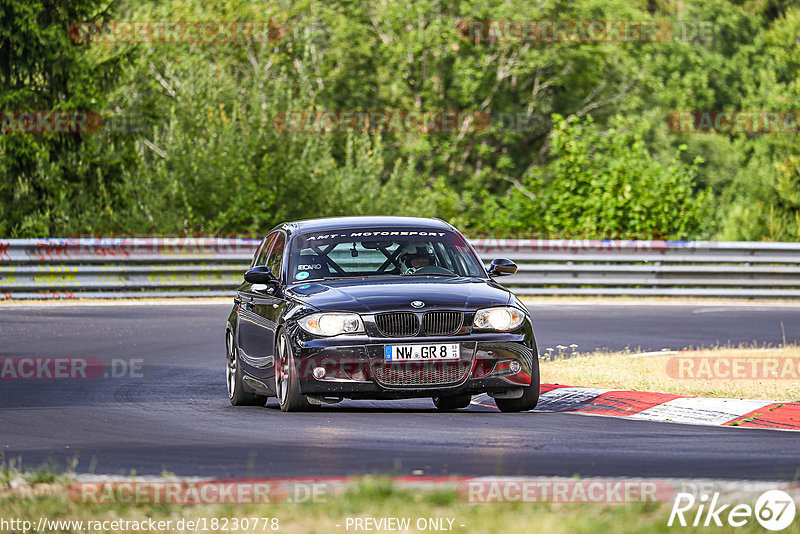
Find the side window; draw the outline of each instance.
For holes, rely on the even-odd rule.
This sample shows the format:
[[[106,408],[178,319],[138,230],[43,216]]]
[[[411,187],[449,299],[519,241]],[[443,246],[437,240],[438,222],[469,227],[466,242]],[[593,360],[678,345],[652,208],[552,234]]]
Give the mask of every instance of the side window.
[[[275,238],[275,234],[265,237],[255,256],[253,261],[251,267],[262,266],[266,264],[266,258],[269,251],[271,245]]]
[[[278,233],[271,248],[266,264],[276,277],[280,277],[280,273],[284,251],[285,243],[285,237],[282,233]]]

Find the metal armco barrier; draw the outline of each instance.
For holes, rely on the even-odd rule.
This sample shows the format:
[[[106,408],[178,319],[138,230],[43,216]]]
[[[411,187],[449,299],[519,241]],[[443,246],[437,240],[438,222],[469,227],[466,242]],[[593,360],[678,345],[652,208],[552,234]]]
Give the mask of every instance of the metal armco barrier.
[[[510,258],[519,264],[519,273],[498,280],[518,294],[532,296],[561,295],[703,296],[758,298],[800,298],[800,243],[724,242],[476,239],[471,242],[486,263],[497,257]],[[51,299],[230,296],[241,281],[259,239],[202,238],[50,239],[0,240],[0,299]]]
[[[471,241],[483,259],[505,256],[517,262],[519,267],[518,274],[499,280],[520,295],[593,295],[680,296],[765,298],[800,298],[800,243],[680,241],[560,240],[505,240],[480,239]]]
[[[93,238],[0,240],[0,300],[15,299],[135,298],[144,297],[198,297],[229,296],[240,282],[260,239],[202,238]]]

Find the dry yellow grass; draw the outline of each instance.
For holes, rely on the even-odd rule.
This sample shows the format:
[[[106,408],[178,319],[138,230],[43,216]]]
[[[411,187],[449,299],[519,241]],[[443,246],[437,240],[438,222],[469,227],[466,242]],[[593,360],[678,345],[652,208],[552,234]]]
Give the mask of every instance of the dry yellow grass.
[[[541,363],[541,375],[543,383],[554,383],[574,386],[646,391],[712,397],[761,399],[800,402],[800,347],[789,346],[769,349],[725,348],[652,356],[634,357],[629,353],[600,353]]]

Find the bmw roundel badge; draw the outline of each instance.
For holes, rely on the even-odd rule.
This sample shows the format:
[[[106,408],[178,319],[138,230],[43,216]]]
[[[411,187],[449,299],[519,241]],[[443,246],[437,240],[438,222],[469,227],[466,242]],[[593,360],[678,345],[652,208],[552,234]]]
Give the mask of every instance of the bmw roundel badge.
[[[411,302],[411,306],[415,308],[421,308],[425,305],[423,301],[416,300]]]

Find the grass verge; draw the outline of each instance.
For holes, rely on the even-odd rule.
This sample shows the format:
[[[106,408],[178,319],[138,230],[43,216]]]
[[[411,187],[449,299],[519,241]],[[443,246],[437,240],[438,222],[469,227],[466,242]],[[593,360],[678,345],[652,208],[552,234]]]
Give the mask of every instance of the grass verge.
[[[510,503],[500,504],[471,504],[463,501],[454,489],[405,489],[396,487],[389,478],[368,477],[337,496],[331,497],[324,502],[265,505],[219,505],[85,504],[69,498],[66,484],[59,482],[25,483],[14,488],[0,488],[0,517],[30,521],[35,525],[42,516],[54,521],[108,521],[121,519],[126,521],[169,520],[175,525],[179,520],[206,521],[209,526],[214,517],[220,522],[226,519],[232,522],[234,518],[276,518],[278,522],[274,531],[272,521],[266,522],[267,528],[245,529],[217,528],[213,531],[246,532],[318,533],[355,532],[354,527],[347,528],[347,518],[409,518],[411,527],[402,532],[431,532],[437,529],[417,529],[418,520],[441,519],[455,532],[472,533],[509,532],[516,533],[546,532],[550,533],[665,532],[672,530],[667,524],[672,503],[602,504]],[[754,520],[735,532],[764,532]],[[73,524],[49,532],[80,532]],[[784,533],[800,533],[800,522],[795,521]],[[707,527],[678,528],[683,532],[709,531]],[[124,528],[110,532],[151,532],[146,529]],[[174,527],[169,532],[182,531]]]
[[[543,362],[541,366],[542,382],[574,386],[655,392],[710,397],[761,399],[780,401],[800,402],[800,346],[785,346],[777,348],[720,348],[638,357],[629,352],[599,353],[580,355]]]

